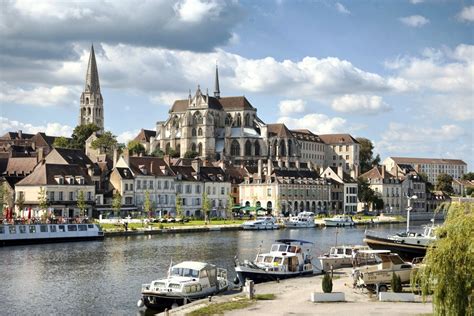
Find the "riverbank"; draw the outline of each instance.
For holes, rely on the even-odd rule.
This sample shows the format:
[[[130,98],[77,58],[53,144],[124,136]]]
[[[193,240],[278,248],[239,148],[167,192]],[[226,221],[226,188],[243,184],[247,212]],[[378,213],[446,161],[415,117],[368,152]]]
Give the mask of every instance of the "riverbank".
[[[416,315],[432,313],[432,302],[422,303],[421,298],[417,297],[415,303],[389,302],[379,302],[376,295],[369,294],[366,289],[352,289],[351,268],[340,270],[334,273],[333,286],[333,292],[344,292],[346,301],[335,303],[311,303],[310,298],[311,292],[321,292],[322,276],[314,276],[283,280],[279,282],[271,282],[255,285],[255,294],[274,294],[275,298],[271,300],[254,300],[247,307],[224,312],[224,315],[232,316],[247,315],[339,315],[347,314],[354,315],[373,315],[384,314],[384,316],[393,315]],[[199,309],[214,304],[235,301],[245,294],[236,294],[213,297],[211,303],[205,300],[195,302],[170,311],[168,315],[185,315],[193,312],[194,315],[200,315]]]

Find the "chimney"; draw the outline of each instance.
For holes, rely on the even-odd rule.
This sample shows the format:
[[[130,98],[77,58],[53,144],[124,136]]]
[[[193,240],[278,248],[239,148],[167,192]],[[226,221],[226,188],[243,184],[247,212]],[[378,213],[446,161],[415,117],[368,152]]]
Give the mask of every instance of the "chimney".
[[[385,165],[382,165],[381,170],[382,177],[384,180],[385,176],[385,172],[386,170],[385,169]]]
[[[192,159],[191,165],[193,169],[194,169],[197,174],[199,174],[200,173],[201,161],[200,159],[194,159],[193,161]]]
[[[124,148],[123,151],[123,157],[127,165],[128,167],[129,165],[129,157],[130,155],[129,150],[128,148]]]
[[[268,159],[267,162],[267,176],[271,176],[271,175],[273,172],[273,163],[271,159]]]
[[[18,136],[18,139],[22,139],[22,130],[18,130],[17,132]]]
[[[262,175],[262,161],[260,158],[258,161],[258,170],[257,172],[259,177],[263,176]]]
[[[342,166],[338,166],[337,169],[337,174],[342,180],[343,178],[343,168]]]
[[[44,158],[44,151],[43,147],[39,147],[37,151],[37,160],[38,162],[46,160]],[[20,130],[19,132],[21,132]]]
[[[150,174],[154,174],[153,165],[153,161],[151,161],[150,164],[150,171],[149,169],[150,173]]]
[[[116,165],[118,158],[118,151],[116,147],[113,152],[113,168],[117,167],[116,166]]]

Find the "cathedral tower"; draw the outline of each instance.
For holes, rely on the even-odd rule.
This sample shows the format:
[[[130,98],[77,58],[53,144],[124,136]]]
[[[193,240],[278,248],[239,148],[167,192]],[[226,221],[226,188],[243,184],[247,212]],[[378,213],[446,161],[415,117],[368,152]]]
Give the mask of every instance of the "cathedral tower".
[[[100,89],[99,79],[93,44],[92,45],[87,69],[85,87],[80,100],[80,110],[79,125],[83,125],[93,123],[99,127],[101,132],[104,130],[103,100]]]

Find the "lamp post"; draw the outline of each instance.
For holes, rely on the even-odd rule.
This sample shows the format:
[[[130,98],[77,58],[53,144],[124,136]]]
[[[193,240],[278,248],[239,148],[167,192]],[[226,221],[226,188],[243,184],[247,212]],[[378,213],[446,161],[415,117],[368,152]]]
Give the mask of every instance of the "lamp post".
[[[411,196],[407,196],[408,201],[407,206],[407,233],[409,232],[410,218],[410,212],[412,209],[411,204],[411,200],[416,200],[418,197],[415,195]]]

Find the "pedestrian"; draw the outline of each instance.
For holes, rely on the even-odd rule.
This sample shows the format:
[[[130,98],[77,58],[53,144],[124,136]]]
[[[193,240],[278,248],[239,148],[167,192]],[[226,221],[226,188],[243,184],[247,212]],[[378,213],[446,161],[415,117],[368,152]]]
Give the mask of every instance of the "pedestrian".
[[[352,264],[354,268],[358,266],[357,257],[357,249],[353,249],[352,254]]]
[[[125,224],[125,230],[127,233],[128,229],[128,222],[125,222],[124,226]]]

